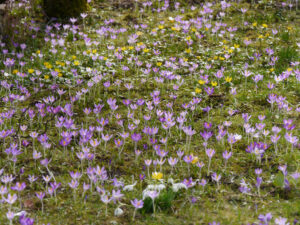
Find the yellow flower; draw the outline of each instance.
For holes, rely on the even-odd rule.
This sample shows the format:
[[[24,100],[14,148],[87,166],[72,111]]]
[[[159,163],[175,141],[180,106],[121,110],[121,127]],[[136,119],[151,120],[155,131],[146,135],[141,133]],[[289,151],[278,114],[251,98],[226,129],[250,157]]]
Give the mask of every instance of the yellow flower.
[[[214,56],[214,60],[217,60],[218,58],[218,56]]]
[[[186,40],[191,40],[191,36],[187,36],[189,37],[186,37]]]
[[[37,50],[36,53],[39,54],[40,54],[40,50]]]
[[[234,43],[234,48],[239,48],[240,46],[241,45],[235,44]]]
[[[157,62],[156,64],[159,68],[162,64],[162,62]]]
[[[217,86],[217,82],[215,81],[211,81],[211,85],[214,87]]]
[[[93,52],[91,53],[96,54],[97,52],[97,50],[95,49],[91,51]]]
[[[170,28],[174,31],[180,31],[180,28],[178,26],[177,28],[175,27]]]
[[[205,84],[206,82],[204,80],[200,80],[197,82],[201,85]]]
[[[74,65],[77,66],[80,64],[78,60],[76,60],[75,62],[74,60]]]
[[[201,56],[197,56],[197,59],[201,59]]]
[[[268,25],[266,24],[262,24],[263,28],[268,28]]]
[[[187,62],[188,60],[188,58],[183,58],[184,62]]]
[[[34,73],[34,69],[28,69],[28,73],[30,74]]]
[[[225,45],[227,42],[227,40],[224,39],[223,42]]]
[[[142,52],[148,53],[150,51],[148,50],[150,49],[146,48],[142,50],[144,51]]]
[[[58,73],[58,77],[62,77],[62,73]]]
[[[143,35],[143,32],[139,31],[135,34],[137,34],[139,36]]]
[[[219,59],[219,60],[224,61],[225,59],[225,58],[220,56]]]
[[[200,88],[196,88],[195,91],[197,94],[201,93],[202,91]]]
[[[159,25],[158,28],[160,29],[164,29],[164,26],[163,25]]]
[[[131,50],[135,47],[132,46],[129,46],[128,49]]]
[[[292,68],[287,68],[287,72],[288,70],[289,72],[293,70]]]
[[[161,172],[153,172],[152,175],[152,179],[153,179],[157,180],[162,179],[163,175]]]
[[[137,46],[139,46],[143,45],[143,42],[139,42],[138,44],[137,42]]]
[[[74,60],[77,58],[74,54],[72,57],[73,61]]]
[[[259,35],[258,38],[258,39],[262,39],[264,36],[263,35]]]
[[[196,156],[197,157],[193,157],[192,164],[194,164],[198,162],[199,158]]]
[[[192,33],[193,32],[196,32],[197,31],[196,28],[191,28]]]
[[[274,68],[272,68],[271,67],[270,72],[273,72],[274,70]]]
[[[89,54],[91,53],[91,50],[87,50],[86,53]]]
[[[254,27],[258,26],[257,25],[257,22],[255,22],[251,25]]]
[[[226,77],[225,78],[226,83],[227,82],[231,82],[232,80],[232,78],[228,76]]]
[[[45,75],[44,77],[45,79],[49,79],[49,75]]]
[[[13,72],[13,74],[17,74],[19,71],[16,69],[14,69]]]
[[[44,62],[44,66],[48,69],[51,69],[52,67],[52,65],[50,63],[46,62]]]
[[[107,57],[103,57],[103,60],[107,61],[105,60],[109,59]]]
[[[184,50],[186,51],[185,52],[189,54],[190,52],[191,54],[191,49],[189,48]]]

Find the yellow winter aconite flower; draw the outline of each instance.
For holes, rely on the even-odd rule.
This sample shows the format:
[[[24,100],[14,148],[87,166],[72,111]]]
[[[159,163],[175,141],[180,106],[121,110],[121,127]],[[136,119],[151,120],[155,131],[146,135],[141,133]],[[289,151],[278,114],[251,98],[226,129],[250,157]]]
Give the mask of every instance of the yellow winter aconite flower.
[[[44,62],[44,66],[48,69],[51,69],[52,67],[52,65],[50,63],[46,62]]]
[[[199,158],[197,156],[193,158],[192,163],[193,164],[197,163],[199,160]]]
[[[91,50],[87,50],[86,53],[89,55],[91,52]]]
[[[263,28],[268,28],[268,25],[266,24],[262,24]]]
[[[37,49],[36,54],[40,54],[40,50],[38,50]]]
[[[215,81],[211,81],[211,85],[214,87],[217,86],[217,82]]]
[[[139,36],[143,35],[143,32],[139,31],[135,34],[137,34]]]
[[[206,83],[204,80],[198,80],[198,82],[201,86],[202,85]]]
[[[232,78],[228,76],[226,77],[225,78],[226,83],[227,82],[231,82],[232,80]]]
[[[218,56],[214,56],[214,60],[217,60],[218,58]]]
[[[144,51],[142,52],[148,53],[150,51],[148,50],[150,49],[146,48],[142,50]]]
[[[152,175],[152,179],[158,180],[163,178],[163,174],[160,172],[153,172]]]
[[[183,58],[184,62],[187,62],[188,60],[188,58]]]
[[[191,40],[191,37],[189,35],[187,38],[186,36],[186,40]]]
[[[264,36],[263,35],[259,35],[258,38],[259,39],[263,39]]]
[[[255,22],[251,24],[253,25],[251,26],[256,27],[257,26],[257,22]]]
[[[46,80],[49,79],[49,75],[45,75],[44,77]]]
[[[91,51],[93,52],[91,53],[96,54],[97,52],[97,50],[95,49]]]
[[[163,25],[159,25],[158,28],[160,29],[164,29],[164,26]]]
[[[77,58],[74,54],[72,57],[73,61],[74,60]]]
[[[140,42],[136,44],[138,45],[136,46],[140,46],[144,44],[143,42]]]
[[[171,29],[174,31],[180,31],[180,28],[178,27],[172,27]]]
[[[34,69],[28,69],[28,73],[30,74],[34,73]]]
[[[234,43],[234,48],[239,48],[240,46],[241,45],[235,44]]]
[[[270,72],[273,72],[274,70],[274,68],[272,68],[271,67]]]
[[[225,58],[220,56],[219,59],[219,60],[224,61],[225,59]]]
[[[135,48],[133,46],[129,46],[128,49],[131,50]]]
[[[199,94],[200,93],[203,91],[199,88],[196,88],[195,91],[195,93]]]
[[[14,74],[18,74],[16,73],[20,72],[16,69],[14,69],[12,73]]]
[[[190,52],[191,54],[191,49],[189,48],[184,50],[186,51],[185,52],[189,54]]]
[[[287,68],[287,72],[288,70],[289,72],[293,70],[292,68]]]
[[[77,60],[75,62],[74,60],[74,65],[77,66],[81,63]]]
[[[162,64],[162,62],[157,62],[156,64],[159,68]]]
[[[58,77],[62,77],[62,73],[58,73]]]

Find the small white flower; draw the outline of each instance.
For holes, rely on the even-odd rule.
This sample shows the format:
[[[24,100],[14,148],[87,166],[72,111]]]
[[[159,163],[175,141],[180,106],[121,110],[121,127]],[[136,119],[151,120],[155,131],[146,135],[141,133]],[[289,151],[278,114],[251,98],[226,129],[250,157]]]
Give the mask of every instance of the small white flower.
[[[118,217],[119,216],[121,216],[124,212],[121,208],[117,207],[114,212],[114,215]]]

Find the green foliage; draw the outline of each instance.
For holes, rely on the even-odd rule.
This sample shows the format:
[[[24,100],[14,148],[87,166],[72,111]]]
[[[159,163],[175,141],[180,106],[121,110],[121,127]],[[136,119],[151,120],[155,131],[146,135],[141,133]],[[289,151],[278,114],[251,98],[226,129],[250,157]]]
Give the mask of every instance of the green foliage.
[[[155,201],[155,207],[160,210],[166,212],[167,212],[171,209],[174,198],[175,200],[176,194],[172,189],[167,189],[169,190],[164,190]],[[152,199],[148,197],[148,198],[145,199],[144,203],[144,207],[140,210],[142,214],[149,213],[153,213],[153,204]]]
[[[290,36],[289,32],[283,32],[281,36],[281,40],[284,42],[288,43],[290,40]]]
[[[281,188],[283,187],[284,183],[284,177],[282,173],[278,173],[275,178],[273,182],[274,186]]]
[[[290,47],[283,48],[279,51],[278,56],[278,61],[276,65],[276,70],[279,74],[280,73],[289,66],[290,62],[291,62],[298,59],[298,54],[295,48],[288,46]],[[284,33],[287,34],[289,33]]]
[[[53,17],[61,19],[65,19],[73,17],[78,17],[80,14],[88,9],[88,5],[86,1],[87,0],[44,0],[43,3],[43,7],[46,14],[49,18]]]

